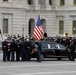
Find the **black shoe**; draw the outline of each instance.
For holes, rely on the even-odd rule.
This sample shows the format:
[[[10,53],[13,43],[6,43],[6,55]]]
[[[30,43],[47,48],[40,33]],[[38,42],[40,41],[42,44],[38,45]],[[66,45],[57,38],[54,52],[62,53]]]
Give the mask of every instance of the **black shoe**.
[[[5,61],[7,60],[2,60]]]
[[[75,61],[75,59],[71,59],[71,61]]]
[[[37,60],[37,62],[42,62],[39,60]]]

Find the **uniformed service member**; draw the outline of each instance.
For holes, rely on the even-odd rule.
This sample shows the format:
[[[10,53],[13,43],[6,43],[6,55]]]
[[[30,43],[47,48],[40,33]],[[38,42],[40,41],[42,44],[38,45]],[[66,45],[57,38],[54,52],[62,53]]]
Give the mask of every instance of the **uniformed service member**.
[[[16,43],[14,39],[12,39],[11,42],[10,46],[11,56],[11,61],[14,61],[15,59],[15,52],[17,48],[17,47]]]
[[[73,62],[75,59],[75,43],[74,39],[73,39],[70,44],[70,45],[71,52],[70,57]]]
[[[29,39],[27,37],[25,44],[26,45],[25,48],[26,57],[26,61],[29,61],[30,60],[31,52],[31,44]]]
[[[7,61],[10,61],[10,48],[11,42],[9,38],[7,41]]]
[[[38,41],[36,42],[37,48],[37,61],[40,62],[41,62],[41,57],[42,45],[40,41]]]
[[[21,60],[24,61],[26,60],[26,53],[25,49],[26,45],[25,47],[25,42],[22,38],[21,45]]]
[[[16,61],[20,61],[21,53],[21,43],[19,39],[16,41],[17,48],[16,51]]]
[[[2,46],[3,54],[3,61],[7,61],[7,40],[5,40],[2,42]]]

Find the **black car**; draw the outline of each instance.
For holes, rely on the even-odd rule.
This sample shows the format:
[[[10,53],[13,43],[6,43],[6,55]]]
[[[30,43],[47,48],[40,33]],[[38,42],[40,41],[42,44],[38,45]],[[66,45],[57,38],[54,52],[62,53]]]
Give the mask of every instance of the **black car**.
[[[58,58],[56,59],[61,60],[63,58],[69,58],[70,61],[70,49],[56,42],[42,41],[41,40],[42,46],[41,59],[48,58]],[[32,53],[34,54],[31,54],[31,57],[36,57],[36,53]],[[32,43],[35,44],[35,42]]]

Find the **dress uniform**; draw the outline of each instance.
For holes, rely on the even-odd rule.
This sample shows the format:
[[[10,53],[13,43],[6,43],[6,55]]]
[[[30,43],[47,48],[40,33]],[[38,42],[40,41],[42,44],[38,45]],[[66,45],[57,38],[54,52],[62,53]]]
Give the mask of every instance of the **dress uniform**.
[[[7,41],[7,61],[10,61],[10,45],[11,43],[9,38]]]
[[[19,40],[17,40],[16,43],[17,47],[16,52],[16,61],[20,61],[21,51],[21,44]]]
[[[75,59],[75,41],[73,39],[70,44],[71,54],[70,56],[72,61],[76,60]]]
[[[5,40],[2,42],[2,46],[3,54],[3,61],[6,61],[7,59],[7,40]]]
[[[15,59],[15,52],[17,48],[16,44],[14,39],[13,38],[10,45],[11,57],[11,61],[14,61]]]
[[[30,60],[31,56],[31,44],[29,40],[30,39],[26,39],[25,45],[25,49],[26,57],[26,61]]]
[[[40,41],[38,41],[37,43],[36,41],[37,49],[37,61],[40,62],[41,62],[41,57],[42,45]]]
[[[26,60],[26,56],[24,55],[26,54],[25,51],[26,53],[25,48],[25,43],[23,39],[21,42],[21,60],[24,61]]]

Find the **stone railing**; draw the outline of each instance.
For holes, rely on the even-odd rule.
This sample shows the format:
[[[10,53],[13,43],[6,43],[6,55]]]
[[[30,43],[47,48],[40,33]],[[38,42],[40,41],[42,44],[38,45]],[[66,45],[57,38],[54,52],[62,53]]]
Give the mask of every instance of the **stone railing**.
[[[40,10],[46,10],[46,6],[44,5],[40,5]]]
[[[35,10],[35,5],[29,5],[29,10]]]

